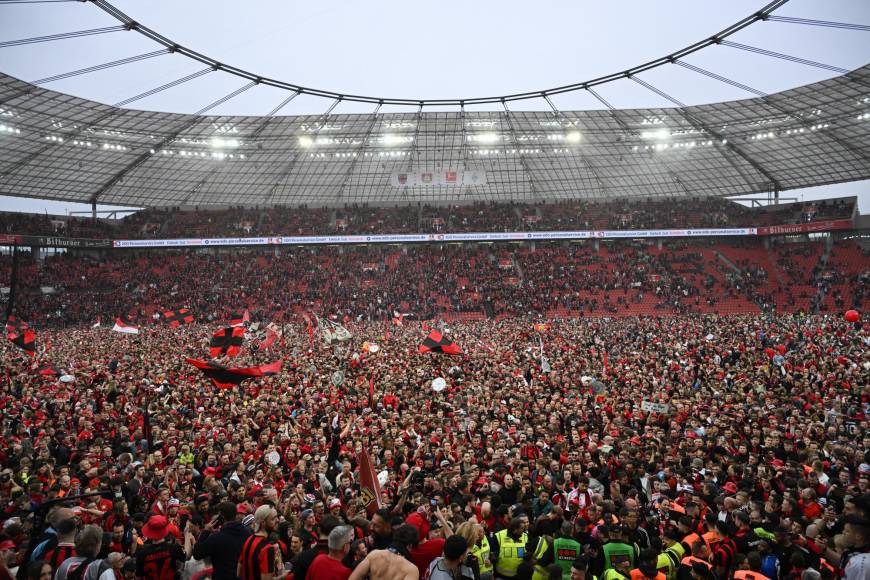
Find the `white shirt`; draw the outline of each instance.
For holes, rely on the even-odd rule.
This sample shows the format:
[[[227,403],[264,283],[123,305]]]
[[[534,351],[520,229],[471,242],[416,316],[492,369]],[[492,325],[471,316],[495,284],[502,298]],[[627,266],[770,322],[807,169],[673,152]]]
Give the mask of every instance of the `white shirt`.
[[[856,554],[849,558],[844,571],[844,576],[846,580],[866,580],[870,579],[870,552],[865,552],[860,554]]]

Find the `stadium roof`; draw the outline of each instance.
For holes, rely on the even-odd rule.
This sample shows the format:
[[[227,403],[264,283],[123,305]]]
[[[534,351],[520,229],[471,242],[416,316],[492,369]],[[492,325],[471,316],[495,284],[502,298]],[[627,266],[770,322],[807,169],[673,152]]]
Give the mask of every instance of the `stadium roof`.
[[[434,202],[721,196],[801,188],[870,178],[870,69],[870,64],[839,77],[760,98],[679,108],[528,112],[424,112],[340,115],[242,117],[174,114],[118,108],[40,88],[9,76],[0,75],[0,195],[146,207],[176,205],[269,205]]]

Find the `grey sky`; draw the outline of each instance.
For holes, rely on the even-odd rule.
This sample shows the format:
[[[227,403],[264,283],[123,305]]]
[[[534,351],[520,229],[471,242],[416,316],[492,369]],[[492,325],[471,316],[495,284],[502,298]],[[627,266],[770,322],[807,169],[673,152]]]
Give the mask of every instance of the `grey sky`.
[[[318,2],[250,0],[244,3],[219,0],[115,0],[115,5],[139,22],[188,47],[252,72],[312,87],[377,96],[421,98],[466,98],[540,89],[576,82],[617,71],[666,54],[712,34],[767,4],[762,0],[643,0],[597,1],[441,0],[434,2],[399,0],[322,0]],[[0,70],[26,81],[155,50],[159,47],[131,31],[91,37],[0,49]],[[870,62],[870,33],[762,21],[731,38],[735,41],[851,69]],[[48,88],[111,104],[203,67],[176,54],[49,84]],[[832,77],[834,73],[724,47],[712,47],[686,60],[768,93]],[[88,2],[0,5],[0,41],[113,25],[118,23]],[[246,83],[241,79],[217,72],[136,103],[137,108],[191,113]],[[748,93],[671,65],[643,74],[646,81],[690,104],[749,97]],[[870,3],[866,0],[791,0],[777,15],[870,24]],[[260,115],[269,111],[287,95],[276,88],[257,87],[211,111],[216,114]],[[600,93],[617,107],[665,106],[665,100],[628,80],[601,87]],[[787,195],[859,195],[862,212],[870,212],[870,181]],[[281,115],[323,113],[331,102],[302,95],[281,111]],[[553,98],[561,110],[602,108],[589,94],[577,93]],[[1,207],[57,211],[70,205],[0,198]],[[371,105],[342,103],[334,113],[371,112]],[[546,103],[536,100],[513,104],[512,109],[545,110]]]

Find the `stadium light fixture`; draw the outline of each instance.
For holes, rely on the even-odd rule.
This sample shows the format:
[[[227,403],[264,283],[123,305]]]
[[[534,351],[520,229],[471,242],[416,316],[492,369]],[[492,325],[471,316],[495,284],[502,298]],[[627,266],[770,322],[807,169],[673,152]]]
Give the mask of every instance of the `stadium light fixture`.
[[[475,140],[481,143],[494,143],[498,141],[499,137],[495,132],[487,132],[475,135]]]
[[[576,144],[580,142],[582,137],[579,131],[571,131],[566,134],[565,138],[567,142],[572,144]]]
[[[298,141],[300,146],[304,148],[310,148],[313,144],[313,140],[310,136],[304,135],[299,137]]]
[[[670,130],[663,128],[659,129],[650,131],[645,131],[641,132],[641,138],[646,139],[651,139],[664,140],[670,138]]]
[[[390,133],[388,133],[383,135],[382,139],[382,143],[387,146],[392,146],[399,145],[406,140],[402,136]]]
[[[212,137],[211,142],[211,146],[216,149],[231,148],[237,148],[240,144],[239,140],[234,138]]]

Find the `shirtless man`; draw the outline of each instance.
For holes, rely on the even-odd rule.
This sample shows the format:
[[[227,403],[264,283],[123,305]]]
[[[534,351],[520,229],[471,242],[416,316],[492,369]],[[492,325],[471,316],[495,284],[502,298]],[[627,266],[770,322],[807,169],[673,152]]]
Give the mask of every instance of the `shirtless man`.
[[[415,545],[418,541],[418,531],[412,526],[405,524],[393,530],[393,538],[391,546],[385,550],[373,550],[355,569],[348,580],[362,580],[366,578],[373,580],[419,580],[419,572],[417,568],[410,560],[409,546]]]

